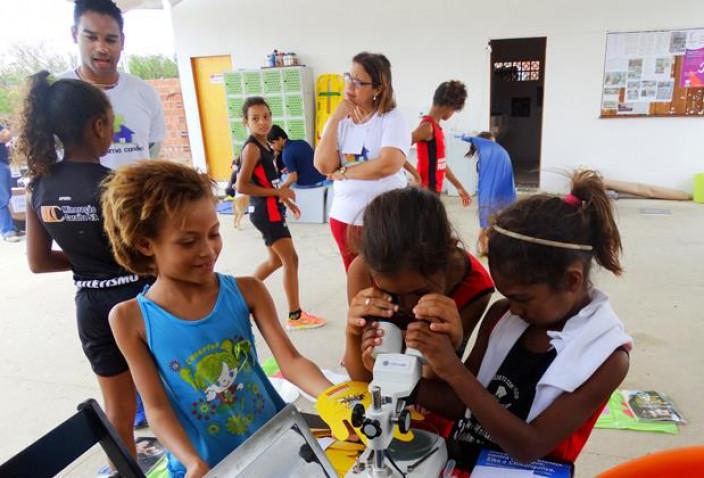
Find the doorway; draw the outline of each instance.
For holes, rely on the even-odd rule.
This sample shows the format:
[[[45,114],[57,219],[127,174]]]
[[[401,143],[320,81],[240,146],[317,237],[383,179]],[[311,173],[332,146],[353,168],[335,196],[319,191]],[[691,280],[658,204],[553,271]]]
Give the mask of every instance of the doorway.
[[[491,89],[490,112],[490,124],[497,141],[507,150],[512,160],[517,187],[534,188],[539,187],[545,65],[546,37],[538,38],[503,39],[490,41],[491,51],[490,80]]]
[[[227,181],[230,177],[231,165],[233,154],[223,75],[223,73],[233,70],[230,55],[222,56],[196,57],[191,59],[192,68],[197,98],[208,173],[211,178],[218,181]]]

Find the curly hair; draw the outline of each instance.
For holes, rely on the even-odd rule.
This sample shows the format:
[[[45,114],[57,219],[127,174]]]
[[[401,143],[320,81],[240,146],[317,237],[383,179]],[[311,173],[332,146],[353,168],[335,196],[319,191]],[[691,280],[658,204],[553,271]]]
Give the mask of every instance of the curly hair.
[[[433,103],[438,106],[446,106],[452,108],[453,111],[459,111],[463,109],[467,96],[467,91],[464,83],[456,80],[450,80],[440,84],[436,90],[433,97]]]
[[[50,166],[58,161],[56,137],[63,147],[80,144],[83,140],[86,127],[90,122],[100,118],[106,118],[111,108],[109,101],[101,90],[83,81],[72,79],[63,79],[51,83],[49,71],[42,71],[29,77],[28,91],[25,97],[20,120],[21,125],[17,146],[17,159],[26,161],[32,180],[46,174]]]
[[[586,170],[573,173],[571,180],[571,192],[581,203],[575,206],[558,195],[538,194],[520,200],[499,213],[495,220],[495,224],[506,230],[533,237],[555,241],[593,246],[592,251],[572,250],[532,243],[506,236],[492,229],[489,232],[489,263],[492,271],[524,284],[546,283],[556,290],[562,289],[565,272],[571,263],[578,262],[584,264],[585,278],[588,282],[592,260],[617,276],[623,271],[619,259],[622,249],[622,243],[614,215],[612,204],[606,193],[602,180],[596,172]]]
[[[101,204],[104,218],[104,228],[110,242],[116,261],[126,269],[140,275],[155,275],[157,271],[153,259],[143,254],[138,250],[137,245],[141,239],[157,239],[163,220],[176,216],[184,204],[206,198],[216,201],[213,190],[214,182],[206,175],[186,166],[164,160],[145,160],[120,168],[109,175],[102,184]]]

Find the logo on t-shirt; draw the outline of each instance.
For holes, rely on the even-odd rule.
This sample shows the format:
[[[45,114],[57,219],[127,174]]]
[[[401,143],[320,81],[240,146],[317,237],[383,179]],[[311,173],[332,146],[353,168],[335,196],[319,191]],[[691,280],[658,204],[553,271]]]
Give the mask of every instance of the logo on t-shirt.
[[[114,120],[113,139],[113,146],[108,150],[108,154],[139,151],[143,151],[145,149],[138,144],[133,144],[135,132],[124,123],[124,117],[121,115],[116,115]]]
[[[41,206],[40,210],[41,214],[42,221],[46,223],[53,223],[64,222],[63,214],[59,206]]]
[[[252,342],[242,337],[235,338],[207,344],[199,348],[181,361],[175,359],[170,361],[170,369],[174,372],[196,392],[189,403],[184,400],[183,406],[189,409],[195,425],[213,436],[227,433],[238,436],[249,435],[261,424],[261,416],[265,406],[269,401],[265,395],[266,391],[256,375],[256,358]]]
[[[97,222],[100,220],[96,206],[91,205],[79,206],[68,206],[46,205],[40,207],[40,212],[41,218],[44,223],[77,222]]]
[[[131,143],[134,132],[126,126],[121,125],[120,130],[113,134],[113,142],[118,143]]]
[[[353,165],[361,163],[367,161],[369,152],[364,146],[359,154],[349,153],[343,155],[343,166],[347,167]]]
[[[496,389],[494,394],[498,402],[507,409],[509,408],[520,399],[520,390],[511,379],[501,374],[497,374],[487,388],[490,392],[495,387]]]
[[[132,130],[124,124],[124,117],[121,115],[116,115],[114,120],[113,137],[113,143],[132,143],[133,139],[134,131]]]

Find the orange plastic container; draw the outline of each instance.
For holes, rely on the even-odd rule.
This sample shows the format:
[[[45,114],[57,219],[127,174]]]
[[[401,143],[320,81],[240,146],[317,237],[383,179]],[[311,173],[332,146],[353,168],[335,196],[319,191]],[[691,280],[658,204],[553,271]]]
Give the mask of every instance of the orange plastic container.
[[[616,466],[599,475],[598,478],[704,478],[704,446],[697,446],[663,451],[647,455]]]

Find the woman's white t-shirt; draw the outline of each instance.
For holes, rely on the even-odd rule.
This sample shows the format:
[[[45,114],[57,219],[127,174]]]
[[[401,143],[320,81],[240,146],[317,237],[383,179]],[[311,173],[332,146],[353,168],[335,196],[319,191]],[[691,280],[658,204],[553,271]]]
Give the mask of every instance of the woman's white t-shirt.
[[[337,142],[341,165],[352,169],[357,164],[379,157],[380,151],[384,146],[399,149],[406,157],[411,144],[411,132],[397,108],[381,116],[375,113],[370,119],[361,124],[355,124],[349,117],[338,123]],[[395,173],[379,179],[369,180],[360,180],[352,179],[335,181],[333,186],[334,196],[330,217],[346,224],[362,225],[362,218],[365,207],[376,197],[387,191],[404,187],[408,184],[402,168]]]

